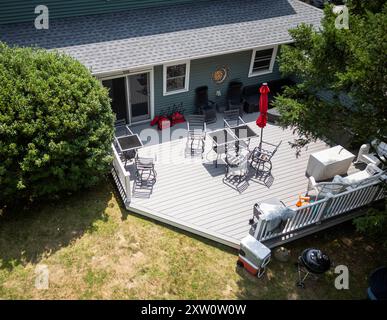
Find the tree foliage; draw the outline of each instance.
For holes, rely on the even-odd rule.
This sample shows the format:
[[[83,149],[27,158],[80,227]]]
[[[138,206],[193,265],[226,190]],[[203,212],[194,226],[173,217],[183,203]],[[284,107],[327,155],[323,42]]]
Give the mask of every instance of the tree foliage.
[[[326,7],[321,29],[317,30],[310,26],[304,24],[290,31],[294,44],[282,47],[279,59],[280,71],[285,75],[293,75],[299,82],[296,86],[286,89],[283,94],[277,97],[274,103],[282,114],[282,125],[286,127],[292,127],[304,137],[303,145],[317,138],[330,138],[331,133],[344,132],[350,133],[355,143],[363,143],[373,138],[385,139],[387,133],[386,112],[387,74],[387,61],[385,57],[387,50],[387,4],[376,1],[367,4],[353,0],[350,3],[349,29],[339,29],[335,27],[335,20],[337,16],[333,13],[331,7]],[[329,99],[325,98],[329,92]]]
[[[95,184],[108,169],[111,162],[111,142],[113,134],[113,116],[107,91],[101,85],[90,73],[88,69],[72,58],[59,53],[29,48],[11,48],[0,42],[0,209],[5,205],[27,202],[41,197],[56,197]]]
[[[368,11],[375,13],[382,11],[384,4],[385,6],[386,0],[347,0],[346,3],[351,9],[351,11],[355,14],[359,14],[361,15]]]
[[[370,209],[365,215],[354,219],[354,224],[358,232],[371,236],[375,237],[386,236],[385,231],[387,228],[387,211],[378,210],[374,209]]]

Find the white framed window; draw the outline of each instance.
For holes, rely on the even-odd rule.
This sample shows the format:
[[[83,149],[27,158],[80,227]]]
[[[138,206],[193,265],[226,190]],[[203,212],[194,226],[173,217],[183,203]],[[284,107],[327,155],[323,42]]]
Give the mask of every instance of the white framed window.
[[[190,61],[182,61],[180,62],[164,64],[163,69],[163,91],[164,95],[168,95],[175,94],[188,91],[189,89],[189,81]]]
[[[249,77],[259,76],[260,75],[270,73],[273,71],[275,60],[277,54],[278,46],[274,46],[272,47],[268,47],[256,49],[253,50],[252,55],[249,72]]]

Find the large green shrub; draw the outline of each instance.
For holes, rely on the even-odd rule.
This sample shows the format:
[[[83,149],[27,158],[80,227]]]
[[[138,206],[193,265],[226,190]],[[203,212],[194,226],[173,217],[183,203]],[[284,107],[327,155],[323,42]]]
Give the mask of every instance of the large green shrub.
[[[3,206],[17,202],[22,203],[45,197],[55,197],[93,185],[107,172],[111,161],[111,144],[113,133],[113,117],[107,90],[90,74],[89,70],[73,58],[59,53],[29,48],[11,48],[0,42],[0,211]]]

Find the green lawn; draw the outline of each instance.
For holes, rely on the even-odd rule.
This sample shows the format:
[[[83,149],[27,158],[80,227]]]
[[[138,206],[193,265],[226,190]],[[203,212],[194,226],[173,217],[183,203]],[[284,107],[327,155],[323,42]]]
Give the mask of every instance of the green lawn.
[[[111,183],[107,181],[97,188],[69,198],[60,203],[43,205],[29,212],[16,212],[0,218],[0,298],[6,299],[214,299],[361,299],[365,297],[367,277],[370,271],[384,262],[387,256],[387,249],[373,240],[364,238],[355,232],[350,223],[286,245],[292,254],[292,260],[286,263],[272,261],[264,278],[260,280],[249,275],[243,270],[236,268],[236,251],[126,212],[120,204]],[[350,269],[350,290],[339,291],[334,288],[334,272],[330,273],[316,281],[309,281],[305,290],[298,289],[295,285],[297,275],[294,263],[301,250],[311,245],[325,250],[336,265],[345,263]],[[45,290],[35,288],[35,269],[37,265],[47,265],[49,272],[49,288]]]

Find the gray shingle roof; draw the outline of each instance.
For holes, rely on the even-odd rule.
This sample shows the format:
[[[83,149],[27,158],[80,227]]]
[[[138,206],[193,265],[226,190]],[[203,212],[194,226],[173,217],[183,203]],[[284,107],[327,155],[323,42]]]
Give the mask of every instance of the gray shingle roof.
[[[76,58],[90,68],[94,74],[98,74],[147,66],[161,64],[166,62],[197,58],[231,52],[240,51],[272,44],[286,43],[291,40],[288,30],[303,22],[318,26],[323,15],[322,11],[297,0],[218,0],[207,2],[203,2],[174,6],[133,10],[116,13],[51,20],[49,30],[36,30],[32,22],[27,24],[0,25],[0,41],[4,41],[11,45],[28,46],[32,45],[49,49],[55,48],[65,52]]]

